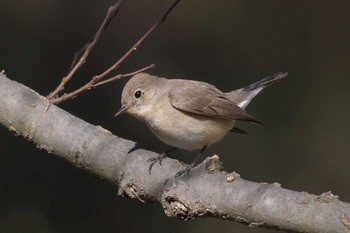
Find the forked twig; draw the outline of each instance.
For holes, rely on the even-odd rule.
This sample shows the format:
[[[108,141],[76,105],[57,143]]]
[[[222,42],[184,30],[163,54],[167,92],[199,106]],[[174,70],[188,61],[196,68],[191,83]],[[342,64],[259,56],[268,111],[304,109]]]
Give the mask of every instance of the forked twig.
[[[148,66],[143,68],[130,73],[125,74],[121,74],[115,75],[115,76],[99,82],[94,84],[93,87],[101,86],[102,85],[112,82],[121,78],[126,77],[133,76],[141,72],[145,71],[154,67],[155,65],[156,64],[152,64]]]
[[[68,73],[61,81],[61,82],[54,91],[50,93],[47,97],[49,99],[53,99],[59,92],[63,90],[66,84],[80,68],[86,61],[87,58],[90,53],[94,47],[98,40],[102,34],[106,29],[110,23],[114,18],[118,12],[119,11],[122,0],[118,0],[117,3],[110,7],[104,20],[100,27],[96,33],[93,37],[79,52],[75,53],[74,58]],[[78,61],[79,54],[80,55],[81,55],[82,53],[82,55]]]
[[[154,64],[148,66],[133,72],[126,74],[120,74],[108,79],[104,81],[100,81],[113,71],[117,69],[133,52],[137,50],[144,41],[162,22],[164,22],[169,14],[181,0],[176,0],[159,20],[153,25],[147,31],[123,56],[110,67],[103,72],[99,75],[94,76],[91,80],[81,87],[72,92],[63,95],[59,97],[56,96],[60,91],[64,89],[64,85],[68,82],[71,77],[66,81],[62,80],[62,81],[58,88],[52,93],[48,97],[51,103],[55,103],[56,104],[75,97],[77,95],[90,89],[113,81],[119,79],[123,77],[131,76],[144,71],[153,67],[154,67]],[[80,62],[84,56],[83,55],[76,64],[71,71],[72,72],[77,66]],[[99,32],[102,33],[105,28],[101,29],[102,27],[99,30],[96,34],[97,36]],[[112,7],[115,7],[118,3],[118,10],[121,1],[120,1]],[[82,64],[77,68],[79,69],[81,65],[85,62],[86,57],[85,57]],[[102,26],[106,22],[108,15],[107,15],[105,20]],[[107,25],[105,27],[109,25],[110,20],[106,23]],[[89,43],[86,50],[90,49],[89,48]],[[110,9],[108,13],[110,15]],[[76,72],[75,70],[73,74]]]
[[[123,62],[135,51],[139,48],[139,47],[150,34],[163,22],[164,22],[169,14],[173,9],[181,0],[176,0],[171,6],[165,13],[160,20],[159,20],[137,41],[121,58],[109,68],[105,71],[99,75],[99,80],[106,76],[108,74],[112,71],[118,68],[121,64]]]
[[[67,100],[73,98],[77,95],[84,92],[89,90],[92,88],[111,82],[117,80],[121,78],[133,76],[137,74],[146,70],[154,67],[154,64],[152,64],[148,66],[135,71],[130,73],[123,74],[119,74],[113,77],[108,79],[101,82],[96,83],[96,80],[98,76],[93,77],[90,81],[81,87],[72,92],[68,94],[65,94],[57,98],[51,100],[50,102],[54,104],[55,104],[66,101]]]

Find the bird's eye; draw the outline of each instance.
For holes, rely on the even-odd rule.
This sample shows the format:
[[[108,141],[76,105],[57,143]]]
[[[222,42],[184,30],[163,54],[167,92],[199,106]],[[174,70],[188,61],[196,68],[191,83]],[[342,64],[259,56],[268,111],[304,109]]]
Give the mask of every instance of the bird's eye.
[[[137,98],[138,99],[142,97],[143,93],[141,90],[136,90],[134,94],[135,98]]]

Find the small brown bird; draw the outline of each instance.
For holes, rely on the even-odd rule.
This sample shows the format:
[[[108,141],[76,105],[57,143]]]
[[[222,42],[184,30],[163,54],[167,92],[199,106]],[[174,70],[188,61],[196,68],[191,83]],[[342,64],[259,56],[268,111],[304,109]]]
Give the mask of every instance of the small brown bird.
[[[212,85],[207,83],[198,81],[181,79],[168,79],[155,76],[144,73],[140,73],[132,77],[126,84],[123,90],[121,101],[122,106],[115,116],[119,115],[126,112],[144,122],[153,133],[163,142],[174,147],[174,148],[164,153],[161,153],[158,157],[150,159],[149,173],[156,162],[160,163],[167,153],[179,148],[191,151],[201,149],[195,160],[184,169],[175,174],[175,178],[186,172],[188,173],[197,164],[198,160],[208,146],[218,142],[230,131],[241,133],[245,133],[244,131],[234,127],[236,121],[247,121],[262,125],[259,121],[252,116],[248,114],[245,108],[255,96],[267,86],[287,76],[289,73],[279,73],[272,75],[246,87],[229,92],[224,93]]]

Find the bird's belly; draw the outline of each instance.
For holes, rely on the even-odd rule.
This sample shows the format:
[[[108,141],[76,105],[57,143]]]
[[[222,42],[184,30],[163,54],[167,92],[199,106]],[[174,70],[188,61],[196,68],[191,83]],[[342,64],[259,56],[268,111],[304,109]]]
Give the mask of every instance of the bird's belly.
[[[161,112],[158,114],[154,114],[151,121],[147,124],[150,130],[163,142],[174,147],[189,150],[194,150],[203,148],[204,146],[213,144],[221,140],[234,125],[235,121],[231,120],[216,118],[193,114],[188,114],[174,109],[170,114],[165,114]]]

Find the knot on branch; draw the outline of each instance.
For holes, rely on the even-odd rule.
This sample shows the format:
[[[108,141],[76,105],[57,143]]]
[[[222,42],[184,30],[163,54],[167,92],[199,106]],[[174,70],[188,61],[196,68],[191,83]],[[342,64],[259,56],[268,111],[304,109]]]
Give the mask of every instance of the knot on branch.
[[[182,220],[187,221],[194,219],[196,217],[205,216],[203,215],[214,216],[219,215],[219,211],[215,205],[207,205],[207,203],[203,203],[200,199],[197,193],[193,192],[185,185],[178,183],[176,187],[173,189],[166,191],[161,199],[161,203],[166,215],[170,217],[175,217]],[[225,215],[225,212],[220,214]]]
[[[185,221],[193,219],[195,217],[191,212],[191,208],[188,207],[188,203],[185,203],[183,199],[182,201],[181,198],[177,196],[169,196],[165,198],[165,203],[163,203],[163,207],[166,215],[170,217],[175,217]]]
[[[23,134],[23,136],[29,140],[29,141],[33,141],[34,134],[36,133],[35,124],[33,122],[29,122],[27,123],[26,123]]]
[[[207,157],[203,162],[204,165],[205,163],[205,168],[208,173],[213,173],[215,171],[223,171],[223,165],[221,161],[220,162],[219,157],[218,155],[214,155],[210,157]]]
[[[235,172],[231,172],[233,173],[228,173],[226,176],[226,181],[228,182],[232,182],[241,176],[239,175],[241,174],[239,174]]]
[[[346,226],[350,231],[350,214],[342,213],[341,218],[341,220],[344,226]]]
[[[339,197],[336,195],[335,195],[330,191],[326,192],[325,192],[320,195],[316,196],[318,195],[312,195],[311,193],[312,198],[316,201],[323,203],[329,203],[333,201],[338,199]]]
[[[135,198],[144,203],[147,201],[141,198],[141,197],[145,196],[144,190],[141,188],[139,188],[134,184],[129,183],[131,184],[126,184],[124,188],[119,187],[118,194],[119,195],[124,197]]]

